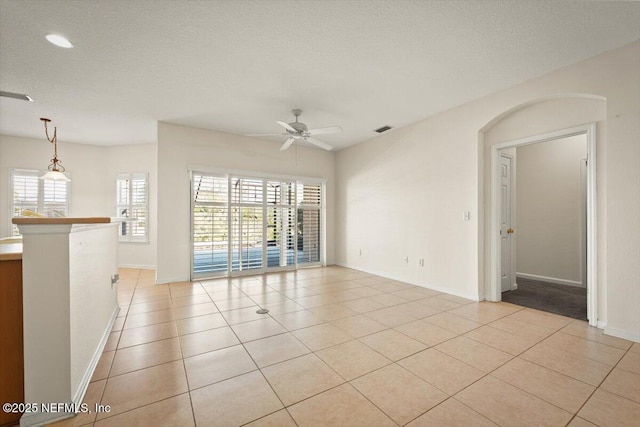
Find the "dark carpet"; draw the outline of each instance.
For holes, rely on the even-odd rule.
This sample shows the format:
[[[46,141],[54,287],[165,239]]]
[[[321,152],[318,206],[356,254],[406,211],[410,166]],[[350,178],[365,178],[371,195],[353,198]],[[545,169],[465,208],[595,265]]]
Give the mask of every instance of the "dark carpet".
[[[507,291],[502,293],[502,301],[557,314],[581,320],[587,320],[587,292],[585,288],[574,287],[533,280],[517,278],[518,290]]]

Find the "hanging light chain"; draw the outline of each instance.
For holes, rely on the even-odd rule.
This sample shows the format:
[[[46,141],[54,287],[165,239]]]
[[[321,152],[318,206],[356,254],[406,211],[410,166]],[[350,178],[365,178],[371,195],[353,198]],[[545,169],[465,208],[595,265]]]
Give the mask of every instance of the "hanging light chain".
[[[40,118],[44,123],[45,128],[45,132],[47,140],[54,145],[54,156],[51,160],[52,163],[48,166],[48,170],[59,172],[65,172],[65,169],[61,162],[57,157],[57,127],[54,127],[53,137],[50,138],[48,132],[48,127],[47,125],[51,120],[47,118]]]

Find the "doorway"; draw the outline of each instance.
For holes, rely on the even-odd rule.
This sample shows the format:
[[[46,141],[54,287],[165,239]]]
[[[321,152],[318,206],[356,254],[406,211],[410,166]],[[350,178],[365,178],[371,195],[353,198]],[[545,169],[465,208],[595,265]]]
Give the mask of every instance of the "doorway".
[[[587,183],[582,169],[586,158],[587,142],[585,133],[507,149],[509,153],[502,152],[502,179],[501,208],[502,270],[512,271],[508,281],[502,278],[502,300],[516,304],[582,320],[587,320],[586,274],[581,268],[586,265],[586,249],[583,244],[586,239],[586,228],[582,217],[586,209],[586,189],[580,188]]]
[[[517,156],[509,158],[514,149],[544,142],[579,136],[586,138],[586,160],[581,159],[575,166],[579,178],[575,185],[579,196],[578,187],[582,181],[586,183],[584,217],[578,216],[574,227],[585,229],[586,242],[577,244],[577,251],[585,254],[583,262],[576,260],[575,269],[578,273],[579,278],[566,279],[573,287],[572,291],[586,293],[586,317],[593,326],[597,325],[596,252],[595,165],[595,123],[582,126],[493,145],[491,151],[491,234],[494,238],[490,239],[492,272],[488,295],[488,300],[501,301],[503,289],[507,292],[516,290],[520,281],[524,287],[528,285],[537,285],[526,281],[554,278],[543,274],[533,275],[518,271],[517,259],[520,255],[516,249],[518,232],[517,221],[518,214],[515,208],[515,218],[510,218],[514,204],[510,195],[509,186],[513,185],[513,174],[507,176],[517,165]],[[569,283],[555,283],[551,280],[550,287],[566,285]],[[549,296],[551,302],[555,300],[550,291]],[[538,230],[545,230],[538,225]],[[544,168],[545,162],[540,166]]]

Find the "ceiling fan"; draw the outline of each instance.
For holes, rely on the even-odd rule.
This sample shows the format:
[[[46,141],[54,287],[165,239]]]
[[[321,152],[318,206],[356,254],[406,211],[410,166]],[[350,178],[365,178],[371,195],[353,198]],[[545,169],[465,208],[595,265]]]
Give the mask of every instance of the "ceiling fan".
[[[342,128],[339,126],[335,126],[313,129],[308,129],[306,124],[298,121],[298,117],[302,114],[302,109],[293,109],[292,112],[295,117],[295,122],[287,123],[280,121],[276,121],[276,123],[283,127],[287,131],[284,133],[258,134],[249,134],[245,136],[253,136],[257,137],[268,136],[287,136],[289,137],[285,142],[280,149],[281,151],[287,149],[297,140],[301,139],[326,150],[332,150],[334,147],[322,141],[316,139],[312,137],[313,135],[337,133],[341,132]]]

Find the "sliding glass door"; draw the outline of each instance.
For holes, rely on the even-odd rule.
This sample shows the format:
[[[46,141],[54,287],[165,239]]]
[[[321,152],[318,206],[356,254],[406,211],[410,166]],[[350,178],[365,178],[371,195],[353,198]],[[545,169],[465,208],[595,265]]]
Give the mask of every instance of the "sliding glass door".
[[[323,183],[304,180],[263,178],[192,172],[192,278],[198,278],[241,274],[246,272],[255,273],[296,268],[301,265],[320,265],[323,261]]]

